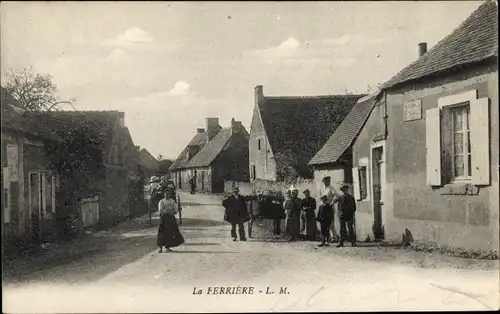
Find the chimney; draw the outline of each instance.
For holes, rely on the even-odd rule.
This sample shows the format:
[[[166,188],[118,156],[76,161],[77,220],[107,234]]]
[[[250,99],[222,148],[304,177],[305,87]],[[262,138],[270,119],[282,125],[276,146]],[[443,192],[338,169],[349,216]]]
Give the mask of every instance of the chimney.
[[[123,112],[119,112],[119,121],[120,127],[125,128],[125,121],[124,117],[125,113]]]
[[[205,129],[203,128],[197,128],[197,133],[204,133],[205,131]]]
[[[254,99],[255,105],[258,105],[263,102],[264,98],[263,90],[263,86],[261,85],[257,85],[254,89]]]
[[[221,128],[219,124],[219,119],[217,118],[206,118],[206,127],[208,138],[208,140],[210,140],[218,133]]]
[[[235,121],[234,117],[233,119],[232,117],[231,124],[231,133],[235,132],[239,132],[237,131],[242,129],[240,128],[243,128],[242,123],[241,121]]]
[[[419,57],[422,57],[427,51],[427,43],[425,42],[421,42],[423,43],[419,43],[418,46]]]

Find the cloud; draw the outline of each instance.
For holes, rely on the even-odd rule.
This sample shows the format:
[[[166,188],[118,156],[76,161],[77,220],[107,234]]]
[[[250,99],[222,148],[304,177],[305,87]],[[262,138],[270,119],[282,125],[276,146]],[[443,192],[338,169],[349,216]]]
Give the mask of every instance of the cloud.
[[[154,41],[154,38],[147,32],[141,29],[136,27],[132,27],[116,37],[112,39],[106,41],[107,46],[108,45],[125,48],[132,48],[138,45],[150,43]]]
[[[179,81],[175,83],[173,88],[169,91],[167,93],[168,95],[177,96],[183,95],[187,94],[190,84],[184,81]]]
[[[106,57],[106,60],[111,61],[120,61],[124,59],[127,55],[127,54],[123,49],[117,48],[115,49],[113,49],[111,53]]]

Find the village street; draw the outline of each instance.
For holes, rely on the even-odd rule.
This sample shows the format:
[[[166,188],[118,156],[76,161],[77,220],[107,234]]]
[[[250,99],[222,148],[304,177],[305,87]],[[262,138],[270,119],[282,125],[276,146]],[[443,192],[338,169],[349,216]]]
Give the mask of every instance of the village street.
[[[267,235],[257,231],[254,238],[246,242],[232,242],[229,233],[229,226],[222,222],[223,213],[219,196],[181,194],[184,204],[184,221],[181,230],[187,242],[173,253],[158,254],[155,248],[157,219],[153,219],[153,226],[149,226],[147,216],[120,224],[111,230],[90,235],[72,245],[48,248],[44,255],[32,257],[24,261],[11,261],[4,275],[3,311],[12,313],[31,312],[163,312],[298,311],[387,310],[479,310],[499,307],[498,275],[498,261],[474,261],[399,249],[368,246],[318,249],[316,243],[304,242],[293,243],[265,241]],[[254,287],[254,295],[206,295],[208,286],[231,287]],[[200,295],[192,294],[198,288],[204,292]],[[286,292],[279,294],[281,287],[286,287]]]

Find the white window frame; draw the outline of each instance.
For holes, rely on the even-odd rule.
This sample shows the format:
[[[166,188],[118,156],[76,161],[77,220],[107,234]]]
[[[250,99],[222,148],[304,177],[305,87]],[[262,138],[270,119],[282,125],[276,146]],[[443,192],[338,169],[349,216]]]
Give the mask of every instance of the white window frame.
[[[386,141],[382,140],[371,144],[370,151],[369,164],[372,165],[373,161],[373,150],[376,148],[382,147],[383,152],[382,157],[382,162],[380,172],[381,192],[380,190],[381,196],[380,201],[382,206],[385,202],[387,189],[386,188],[386,165],[387,161],[386,156],[387,153],[386,148]],[[373,194],[373,167],[369,166],[370,177],[369,182],[370,186],[368,189],[371,196]],[[372,209],[374,206],[374,200],[375,199],[371,198],[372,204]],[[383,214],[383,221],[385,218]],[[385,221],[382,222],[385,224]]]
[[[472,179],[472,170],[470,177],[468,174],[470,169],[470,165],[468,159],[468,151],[470,143],[469,142],[467,146],[468,138],[467,136],[470,131],[470,124],[466,130],[466,126],[470,123],[466,120],[469,119],[470,121],[470,102],[463,102],[463,103],[446,106],[446,110],[451,110],[451,124],[452,140],[451,147],[447,147],[443,149],[451,149],[451,164],[452,178],[450,178],[451,183],[469,183]],[[462,123],[463,127],[460,132],[463,136],[463,148],[464,152],[461,154],[464,158],[464,176],[455,176],[455,156],[454,137],[456,132],[455,129],[453,110],[461,107],[462,110],[466,108],[468,109],[467,115],[462,115]],[[470,154],[472,158],[472,149]]]
[[[361,193],[360,196],[360,200],[363,201],[368,201],[371,199],[370,186],[370,170],[369,161],[368,157],[363,157],[358,160],[358,167],[359,169],[364,168],[366,168],[366,198],[362,199],[361,198]],[[358,182],[361,192],[361,181],[359,176],[360,172],[358,169]]]

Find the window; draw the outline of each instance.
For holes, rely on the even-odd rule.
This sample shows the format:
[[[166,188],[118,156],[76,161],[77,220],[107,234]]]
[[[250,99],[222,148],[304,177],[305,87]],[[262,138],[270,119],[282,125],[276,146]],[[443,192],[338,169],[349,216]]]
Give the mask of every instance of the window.
[[[489,98],[477,98],[477,89],[468,92],[439,98],[437,108],[427,110],[425,115],[426,123],[426,150],[427,184],[431,186],[442,186],[449,183],[458,183],[463,182],[468,184],[483,185],[490,185],[490,163],[489,122],[490,118],[489,111]]]
[[[359,176],[359,195],[360,195],[359,199],[361,200],[365,200],[368,198],[367,187],[368,189],[367,178],[367,167],[365,166],[361,166],[363,167],[359,167],[359,172],[358,170]]]
[[[452,159],[453,179],[456,180],[471,179],[472,176],[471,163],[470,127],[470,107],[469,104],[451,108],[451,113],[453,138],[452,153],[453,158]]]
[[[258,139],[258,143],[257,141],[258,145],[258,149],[260,152],[261,148],[261,139]]]
[[[254,180],[256,179],[256,167],[257,166],[253,165],[251,167],[251,179]]]

